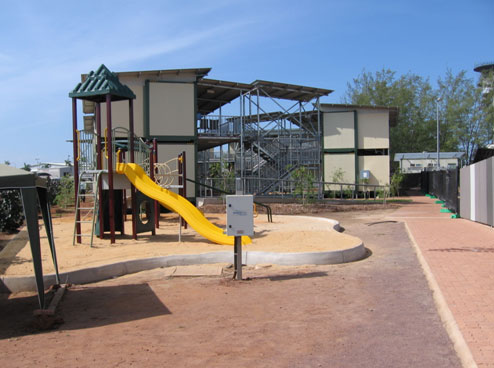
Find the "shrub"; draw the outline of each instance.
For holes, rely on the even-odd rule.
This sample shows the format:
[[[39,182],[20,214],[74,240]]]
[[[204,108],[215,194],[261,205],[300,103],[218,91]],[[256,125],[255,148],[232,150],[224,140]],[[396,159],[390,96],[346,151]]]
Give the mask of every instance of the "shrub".
[[[73,177],[69,176],[65,176],[60,180],[60,184],[59,191],[55,198],[55,203],[59,206],[65,209],[69,206],[74,205],[74,181]]]
[[[400,170],[396,170],[392,176],[391,179],[391,183],[390,188],[392,197],[393,196],[399,196],[399,192],[401,184],[402,183],[404,179],[404,175]]]
[[[19,227],[23,224],[24,218],[24,214],[22,202],[19,190],[6,190],[4,191],[0,191],[0,231],[12,233],[17,231]]]
[[[314,184],[315,178],[313,173],[309,169],[304,166],[301,166],[293,171],[292,176],[295,182],[295,186],[294,195],[301,195],[302,199],[302,203],[305,204],[314,197]]]
[[[55,204],[56,197],[60,194],[61,188],[61,184],[60,180],[56,179],[49,179],[47,188],[49,200],[51,205]]]

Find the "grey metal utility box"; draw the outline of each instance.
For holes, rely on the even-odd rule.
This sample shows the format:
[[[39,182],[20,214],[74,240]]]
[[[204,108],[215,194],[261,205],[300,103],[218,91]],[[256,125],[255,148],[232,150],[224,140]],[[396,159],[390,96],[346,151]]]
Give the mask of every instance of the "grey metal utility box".
[[[253,195],[227,195],[226,198],[227,226],[227,235],[232,236],[240,236],[245,235],[249,236],[253,235]]]

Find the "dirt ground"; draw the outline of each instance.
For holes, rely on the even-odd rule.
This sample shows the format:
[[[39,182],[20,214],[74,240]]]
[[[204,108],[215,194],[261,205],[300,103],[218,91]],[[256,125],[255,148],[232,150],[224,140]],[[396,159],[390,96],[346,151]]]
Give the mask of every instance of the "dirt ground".
[[[33,294],[21,294],[9,297],[0,295],[0,346],[3,367],[95,367],[228,367],[232,366],[275,367],[460,367],[460,363],[442,326],[428,287],[403,224],[387,219],[392,210],[363,212],[329,213],[322,215],[340,220],[346,234],[361,238],[372,254],[364,260],[352,263],[328,266],[282,267],[269,266],[244,269],[244,281],[233,281],[229,272],[220,277],[168,277],[165,269],[157,269],[89,285],[75,285],[70,288],[60,305],[60,314],[64,321],[57,329],[41,333],[34,330],[27,324],[38,302]]]

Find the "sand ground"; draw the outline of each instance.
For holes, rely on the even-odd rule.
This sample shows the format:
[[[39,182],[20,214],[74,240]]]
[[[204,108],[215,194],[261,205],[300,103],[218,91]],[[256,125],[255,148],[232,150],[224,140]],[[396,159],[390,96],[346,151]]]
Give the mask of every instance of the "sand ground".
[[[54,217],[53,226],[58,263],[60,272],[70,271],[128,260],[180,254],[198,254],[217,251],[233,250],[231,246],[214,244],[198,234],[192,228],[182,229],[181,243],[178,241],[179,231],[179,220],[177,214],[162,214],[160,220],[160,228],[156,230],[156,236],[149,233],[139,234],[137,241],[132,239],[130,218],[125,224],[126,235],[117,234],[116,242],[111,244],[108,236],[104,239],[94,238],[93,247],[90,247],[88,239],[83,237],[83,244],[73,245],[74,216]],[[243,250],[250,251],[283,252],[313,252],[346,249],[356,246],[362,242],[359,238],[335,231],[327,220],[306,217],[277,215],[273,216],[273,223],[268,223],[266,215],[261,214],[254,219],[254,234],[252,244],[243,246]],[[7,259],[0,257],[0,274],[11,276],[34,274],[30,246],[24,246],[14,258]],[[54,273],[53,264],[45,232],[41,229],[41,237],[42,260],[44,273]],[[209,220],[224,229],[226,220],[224,214],[206,214]],[[28,239],[23,230],[17,237]]]

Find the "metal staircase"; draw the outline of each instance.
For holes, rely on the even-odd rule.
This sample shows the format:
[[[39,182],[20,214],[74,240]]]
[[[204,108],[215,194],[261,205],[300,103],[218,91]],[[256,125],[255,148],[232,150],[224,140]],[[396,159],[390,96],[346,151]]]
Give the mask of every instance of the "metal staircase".
[[[89,237],[91,246],[92,248],[95,229],[95,225],[99,207],[99,201],[98,190],[101,174],[105,170],[85,170],[80,173],[79,178],[79,189],[77,195],[75,217],[73,239],[73,245],[75,245],[77,239],[81,237]]]

